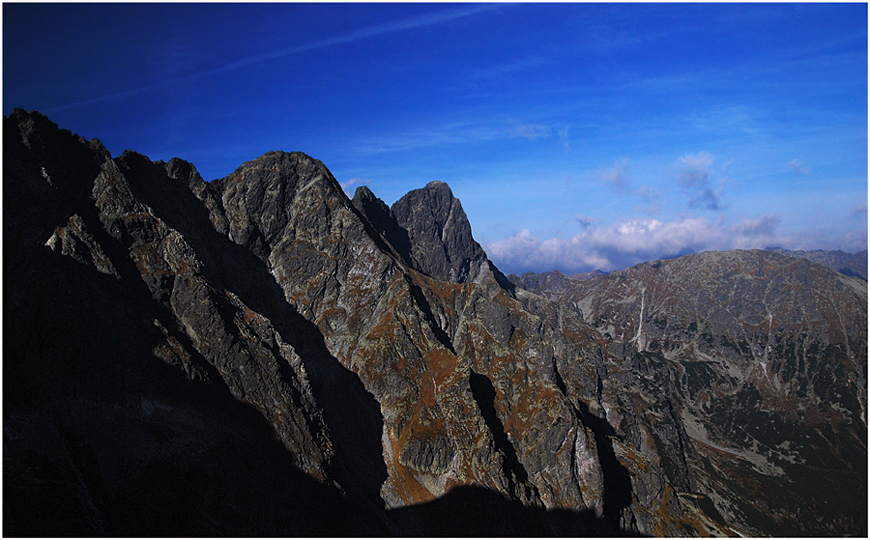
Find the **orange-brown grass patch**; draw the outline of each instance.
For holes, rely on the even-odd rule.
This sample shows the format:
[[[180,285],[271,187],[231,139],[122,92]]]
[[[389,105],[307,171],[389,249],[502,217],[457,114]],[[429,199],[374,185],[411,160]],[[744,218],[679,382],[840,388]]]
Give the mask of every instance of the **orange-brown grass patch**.
[[[525,388],[518,393],[518,397],[509,412],[504,422],[505,432],[527,433],[536,422],[536,418],[540,413],[547,414],[559,403],[557,392],[543,385],[533,385]],[[498,411],[500,403],[495,404]]]
[[[398,321],[395,315],[392,311],[385,311],[378,323],[370,330],[366,337],[371,341],[375,341],[390,337],[394,335]]]
[[[433,381],[435,391],[437,391],[446,383],[457,375],[456,371],[458,366],[459,358],[446,349],[440,348],[427,351],[424,356],[428,369]]]
[[[493,297],[493,301],[505,307],[510,311],[511,315],[526,318],[529,316],[522,307],[521,303],[510,297],[503,289],[499,289]]]
[[[411,270],[408,273],[411,279],[411,283],[423,291],[425,297],[429,299],[434,304],[440,306],[448,320],[450,327],[455,327],[457,316],[456,306],[460,304],[461,299],[467,297],[470,287],[474,284],[455,284],[443,281],[433,279],[418,272]]]
[[[398,462],[398,456],[403,446],[400,440],[398,446],[392,437],[388,437],[388,442],[391,446],[391,453],[392,459],[387,463],[390,475],[393,479],[393,483],[399,495],[407,504],[411,504],[429,501],[433,499],[434,495],[419,482],[415,477],[411,469]]]
[[[656,524],[655,537],[661,537],[665,536],[664,523],[673,521],[669,514],[667,507],[670,496],[673,491],[670,485],[666,483],[662,500],[659,507],[656,512],[660,519]]]
[[[428,376],[424,375],[420,381],[419,387],[420,397],[420,403],[426,407],[433,408],[435,407],[437,398],[436,393],[436,387],[434,379],[431,375]],[[419,405],[418,407],[418,413],[419,411]]]
[[[518,354],[520,354],[522,350],[526,345],[528,341],[528,336],[522,329],[516,328],[512,334],[509,343],[510,348]]]
[[[618,441],[619,440],[613,440],[614,445],[619,447],[620,452],[617,456],[618,461],[625,467],[630,470],[635,471],[648,472],[648,460],[643,454],[632,447]]]
[[[243,315],[243,319],[244,323],[249,324],[252,322],[261,323],[263,322],[263,317],[257,313],[246,307],[244,307]]]

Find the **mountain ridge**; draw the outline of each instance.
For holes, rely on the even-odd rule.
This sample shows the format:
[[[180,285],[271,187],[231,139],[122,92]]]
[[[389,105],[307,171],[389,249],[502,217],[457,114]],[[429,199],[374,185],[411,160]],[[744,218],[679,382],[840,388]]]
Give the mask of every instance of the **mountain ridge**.
[[[350,200],[324,164],[302,153],[271,152],[241,165],[225,178],[208,183],[183,159],[155,162],[130,150],[113,159],[101,144],[64,132],[42,115],[18,110],[4,120],[4,312],[8,339],[4,351],[4,533],[251,535],[422,535],[492,530],[507,535],[593,535],[866,534],[866,499],[866,412],[866,283],[773,254],[726,253],[643,265],[580,282],[566,278],[559,296],[507,281],[474,240],[467,218],[447,185],[433,182],[388,207],[364,186]],[[763,439],[757,420],[770,421],[772,402],[785,397],[807,411],[822,395],[832,406],[783,421],[778,430],[802,437],[772,453],[748,443],[733,422]],[[710,291],[708,326],[692,329],[675,284],[703,268],[696,287]],[[762,297],[789,299],[765,333],[759,304],[747,303],[733,319],[721,319],[756,282]],[[825,455],[855,479],[820,483],[825,493],[817,499],[810,488],[820,473],[791,466]],[[730,424],[717,421],[728,384],[749,398]],[[819,296],[779,286],[789,274],[812,276]],[[791,325],[787,315],[805,304],[817,309]],[[762,482],[774,482],[784,497],[758,495]],[[846,493],[857,509],[823,502]],[[858,322],[836,317],[843,311],[859,313]],[[821,439],[807,427],[829,424]],[[654,276],[676,269],[674,283]],[[45,489],[59,478],[66,482],[60,491]],[[825,516],[824,524],[802,517],[808,514]],[[771,367],[757,370],[757,354]],[[796,488],[780,470],[800,481]]]

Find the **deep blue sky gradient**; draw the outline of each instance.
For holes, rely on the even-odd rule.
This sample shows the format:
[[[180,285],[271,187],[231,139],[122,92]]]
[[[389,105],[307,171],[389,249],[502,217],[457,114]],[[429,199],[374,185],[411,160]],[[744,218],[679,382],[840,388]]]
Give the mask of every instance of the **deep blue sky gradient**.
[[[503,271],[616,269],[645,260],[703,250],[781,246],[796,249],[841,249],[852,252],[867,248],[867,4],[25,4],[3,3],[3,111],[34,109],[84,137],[98,137],[114,156],[131,148],[155,160],[178,156],[193,163],[207,181],[227,175],[242,163],[271,150],[301,150],[323,161],[350,194],[363,182],[388,204],[434,179],[447,182],[462,202],[479,242]]]

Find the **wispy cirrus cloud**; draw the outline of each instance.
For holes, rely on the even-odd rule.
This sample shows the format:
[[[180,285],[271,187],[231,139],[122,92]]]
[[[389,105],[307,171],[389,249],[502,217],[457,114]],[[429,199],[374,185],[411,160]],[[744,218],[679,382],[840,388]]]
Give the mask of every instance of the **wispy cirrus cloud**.
[[[635,207],[635,211],[651,215],[655,214],[661,207],[659,200],[661,197],[661,191],[650,186],[642,186],[635,189],[633,180],[630,174],[631,164],[628,158],[624,158],[616,161],[612,166],[601,171],[598,175],[598,179],[602,184],[611,188],[618,194],[624,196],[634,196],[638,197],[642,200],[642,204]]]
[[[786,169],[799,175],[806,175],[811,174],[811,168],[805,165],[802,160],[798,159],[793,159],[786,164]]]
[[[553,63],[555,59],[536,54],[513,59],[510,61],[492,65],[473,67],[466,67],[463,76],[464,80],[475,82],[496,80],[508,76],[516,76],[518,73],[533,70],[545,65]]]
[[[366,154],[391,152],[434,147],[444,145],[451,145],[471,143],[481,143],[518,138],[536,140],[552,137],[555,130],[549,125],[530,123],[513,123],[502,118],[481,116],[480,118],[413,128],[405,131],[394,130],[386,134],[368,136],[355,145],[358,152]]]
[[[620,192],[624,193],[630,190],[631,186],[631,181],[628,172],[630,168],[630,164],[628,158],[624,158],[617,161],[610,167],[601,172],[598,179],[604,184]]]
[[[539,124],[517,124],[510,132],[515,136],[531,139],[538,139],[544,137],[550,136],[552,132],[551,127]]]
[[[192,72],[178,77],[163,79],[150,84],[55,107],[45,109],[44,112],[49,113],[93,104],[120,98],[134,96],[211,76],[224,74],[238,69],[295,55],[393,33],[418,29],[472,16],[503,8],[497,5],[480,4],[466,6],[457,9],[441,10],[403,19],[370,26],[346,33],[330,36],[323,39],[272,50],[241,58],[213,67]],[[189,57],[195,53],[184,51],[185,56]]]
[[[511,130],[500,124],[485,122],[456,122],[399,132],[394,131],[383,135],[369,136],[355,144],[356,151],[365,154],[372,154],[401,151],[423,148],[428,148],[442,145],[461,144],[472,142],[484,142],[513,137]]]
[[[367,180],[360,178],[352,178],[344,182],[341,182],[340,185],[343,190],[347,195],[352,197],[354,192],[357,187],[364,185],[369,185],[371,182],[371,180]]]
[[[558,130],[558,134],[561,142],[566,150],[570,150],[571,148],[569,138],[569,132],[570,126],[566,126],[565,128]]]

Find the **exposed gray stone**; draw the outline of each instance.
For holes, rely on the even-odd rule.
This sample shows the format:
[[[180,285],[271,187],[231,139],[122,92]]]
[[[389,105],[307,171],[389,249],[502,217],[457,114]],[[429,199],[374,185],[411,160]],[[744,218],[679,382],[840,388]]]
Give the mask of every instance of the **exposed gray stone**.
[[[4,123],[4,306],[7,336],[4,363],[4,488],[9,504],[3,532],[24,535],[372,535],[462,532],[444,526],[443,507],[469,528],[468,511],[492,531],[541,535],[600,535],[627,532],[657,535],[866,534],[866,294],[866,283],[803,261],[763,252],[707,254],[645,264],[582,282],[557,273],[506,280],[475,241],[463,209],[446,184],[435,182],[408,194],[389,209],[365,186],[350,201],[325,165],[302,153],[271,152],[244,164],[227,177],[206,184],[193,165],[175,157],[166,164],[129,151],[113,160],[100,144],[63,131],[40,114],[17,110]],[[806,465],[825,461],[825,472]]]

